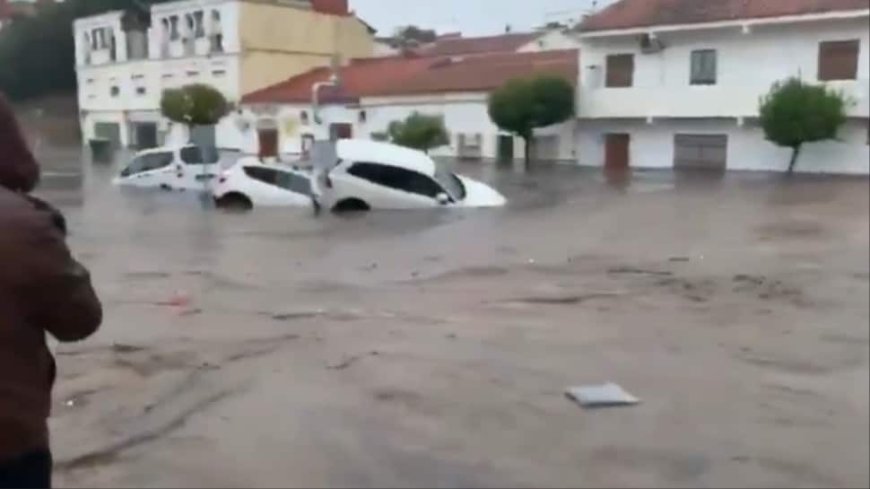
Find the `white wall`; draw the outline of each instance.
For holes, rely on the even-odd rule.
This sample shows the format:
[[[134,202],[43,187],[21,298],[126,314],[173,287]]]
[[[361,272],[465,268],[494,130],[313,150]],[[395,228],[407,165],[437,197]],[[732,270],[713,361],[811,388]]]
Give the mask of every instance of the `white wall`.
[[[754,25],[747,34],[738,26],[714,29],[658,33],[657,37],[667,46],[662,52],[655,54],[641,54],[636,35],[582,39],[580,104],[579,117],[603,118],[620,117],[749,117],[757,115],[759,97],[767,92],[774,82],[793,76],[799,76],[808,81],[817,81],[818,48],[821,41],[859,39],[861,44],[857,81],[833,82],[833,86],[843,90],[858,102],[850,111],[851,116],[867,117],[870,113],[870,33],[867,16],[860,19],[831,20],[785,25]],[[620,53],[635,53],[634,88],[603,88],[606,55]],[[689,81],[691,51],[696,49],[716,49],[718,53],[718,83],[714,86],[690,86]]]
[[[245,113],[255,127],[258,119],[267,119],[281,129],[281,151],[289,154],[300,153],[303,134],[311,134],[318,140],[329,139],[329,125],[335,123],[348,123],[352,125],[354,137],[371,139],[373,133],[386,133],[391,122],[404,119],[415,112],[444,117],[445,125],[451,135],[451,144],[431,151],[432,156],[455,157],[458,153],[458,134],[482,134],[482,158],[491,159],[497,158],[497,138],[502,132],[491,122],[487,110],[487,94],[475,93],[443,94],[410,97],[381,97],[364,99],[359,106],[324,106],[321,111],[322,124],[314,124],[310,105],[282,105],[275,114],[257,115],[252,112],[251,107],[246,107]],[[558,158],[573,162],[576,158],[574,139],[574,120],[568,123],[540,130],[541,135],[558,135],[560,139]],[[247,137],[244,145],[248,151],[256,152],[255,130],[251,139]],[[514,155],[520,157],[523,153],[523,143],[517,138],[515,142]],[[309,115],[309,125],[301,125],[301,114],[305,110]],[[364,123],[360,118],[360,111],[365,111],[366,117]]]
[[[554,30],[546,33],[542,33],[540,37],[520,48],[517,52],[536,52],[554,50],[577,49],[579,46],[579,40],[571,35],[558,30]]]
[[[604,138],[607,133],[627,133],[631,134],[630,165],[635,168],[672,168],[674,157],[674,135],[679,134],[724,134],[728,136],[728,155],[727,168],[733,170],[783,171],[787,168],[791,153],[789,149],[777,147],[765,140],[762,130],[752,123],[740,127],[732,120],[681,121],[673,120],[662,120],[650,125],[640,121],[587,121],[579,121],[577,133],[578,164],[592,166],[602,166],[604,162]],[[870,148],[867,144],[868,136],[868,123],[864,121],[851,121],[840,131],[839,140],[806,145],[797,166],[797,171],[852,174],[867,174],[870,170]]]
[[[192,83],[206,83],[219,89],[232,102],[240,101],[239,53],[241,49],[238,32],[239,5],[237,0],[190,0],[152,6],[152,27],[149,31],[149,59],[126,61],[125,37],[120,27],[121,12],[114,12],[77,20],[74,24],[76,47],[79,108],[84,112],[81,121],[83,139],[93,137],[93,124],[97,122],[113,122],[121,125],[122,143],[128,145],[127,122],[150,120],[158,113],[161,95],[164,90]],[[212,11],[220,12],[224,52],[219,54],[209,54],[209,37],[196,40],[196,52],[194,56],[182,56],[181,40],[173,43],[174,55],[163,59],[161,45],[163,37],[162,19],[175,14],[183,24],[184,14],[202,9],[208,23]],[[91,51],[85,60],[84,33],[103,26],[114,29],[118,55],[115,62],[111,62],[108,53]],[[217,126],[218,143],[223,147],[239,150],[243,144],[243,137],[231,115]],[[171,139],[186,139],[186,132],[177,127],[170,134]],[[118,87],[118,93],[113,96],[112,87]]]

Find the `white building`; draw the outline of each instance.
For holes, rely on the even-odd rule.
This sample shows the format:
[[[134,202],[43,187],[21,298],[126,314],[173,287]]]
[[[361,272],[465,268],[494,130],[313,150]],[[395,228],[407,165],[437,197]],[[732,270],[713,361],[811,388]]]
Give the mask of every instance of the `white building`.
[[[759,100],[775,82],[794,76],[813,83],[825,83],[847,94],[853,103],[848,110],[849,120],[836,141],[806,145],[798,164],[797,171],[868,174],[868,122],[870,66],[870,2],[866,0],[748,0],[623,0],[586,19],[580,29],[581,51],[577,149],[579,164],[645,168],[696,167],[760,170],[785,170],[791,152],[767,142],[758,123]]]
[[[413,113],[441,116],[450,135],[450,144],[432,151],[433,156],[479,159],[512,159],[523,154],[524,148],[521,140],[500,130],[491,121],[487,110],[489,93],[511,78],[540,74],[550,74],[563,77],[576,86],[577,50],[552,51],[519,53],[512,52],[465,56],[399,56],[354,60],[336,73],[340,81],[339,88],[324,87],[320,92],[319,107],[313,108],[311,98],[312,88],[316,83],[328,80],[332,74],[329,69],[315,70],[245,96],[242,105],[251,130],[249,145],[258,147],[261,155],[268,157],[280,153],[291,155],[305,154],[313,141],[352,137],[385,139],[390,123],[403,120]],[[538,131],[534,149],[538,159],[575,161],[574,121]]]
[[[220,89],[230,102],[238,102],[242,95],[317,66],[329,65],[333,59],[369,55],[372,51],[372,31],[347,10],[347,0],[184,0],[150,6],[147,11],[118,11],[76,20],[74,28],[82,133],[86,141],[96,137],[107,138],[119,146],[148,147],[161,144],[167,139],[183,141],[189,137],[184,128],[172,125],[161,117],[159,109],[162,91],[193,83],[205,83]],[[220,148],[241,149],[244,140],[240,120],[232,114],[214,128],[205,128],[197,135],[200,140],[214,140]]]

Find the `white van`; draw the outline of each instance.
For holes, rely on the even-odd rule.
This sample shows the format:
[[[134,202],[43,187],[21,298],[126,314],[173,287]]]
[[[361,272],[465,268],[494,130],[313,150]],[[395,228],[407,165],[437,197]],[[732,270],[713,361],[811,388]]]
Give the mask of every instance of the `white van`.
[[[209,190],[211,181],[216,178],[220,171],[219,156],[216,150],[205,149],[194,145],[183,145],[185,146],[155,148],[139,152],[114,180],[115,185],[145,188],[157,188],[167,190],[198,190],[205,191]]]

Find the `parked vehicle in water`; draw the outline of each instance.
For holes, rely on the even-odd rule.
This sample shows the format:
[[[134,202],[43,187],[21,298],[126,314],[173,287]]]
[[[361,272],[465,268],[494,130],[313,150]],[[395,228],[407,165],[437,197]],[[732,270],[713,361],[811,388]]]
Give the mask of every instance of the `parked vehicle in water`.
[[[241,158],[236,164],[220,173],[213,190],[215,201],[219,208],[250,209],[254,207],[288,206],[295,207],[308,206],[312,205],[310,175],[302,171],[280,164],[265,164],[255,157]]]
[[[185,145],[174,147],[161,147],[138,152],[131,161],[114,180],[115,185],[144,188],[157,188],[167,190],[183,190],[206,191],[210,183],[219,173],[219,156],[216,150],[212,150],[193,145]]]
[[[498,191],[479,181],[442,169],[427,155],[422,152],[388,143],[348,139],[337,141],[333,165],[317,165],[312,183],[312,193],[315,205],[334,211],[363,211],[375,209],[406,209],[444,207],[498,207],[506,204],[506,200]]]

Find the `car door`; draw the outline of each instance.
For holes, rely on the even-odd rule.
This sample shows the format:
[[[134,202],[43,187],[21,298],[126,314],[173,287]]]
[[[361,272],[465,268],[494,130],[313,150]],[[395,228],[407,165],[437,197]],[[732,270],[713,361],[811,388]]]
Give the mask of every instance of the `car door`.
[[[281,195],[281,205],[306,205],[311,203],[311,181],[308,176],[285,169],[278,169],[277,184],[284,192]]]
[[[176,176],[178,180],[174,186],[191,190],[206,190],[210,189],[213,181],[217,178],[219,171],[219,154],[215,151],[209,151],[201,147],[192,145],[181,148],[178,153],[176,160]]]
[[[294,193],[286,188],[291,185],[286,171],[275,168],[270,168],[259,165],[249,165],[243,167],[243,172],[248,178],[246,188],[242,190],[252,201],[255,205],[270,206],[304,205],[310,203],[310,197]]]
[[[174,160],[174,154],[170,151],[161,151],[141,155],[135,158],[121,174],[123,184],[131,186],[144,188],[153,187],[170,186],[171,178],[173,171],[172,164]]]
[[[395,166],[364,162],[358,162],[348,168],[345,174],[335,176],[339,186],[337,195],[343,198],[352,197],[362,199],[373,208],[398,209],[429,208],[439,206],[436,196],[444,191],[432,178],[415,171]]]

